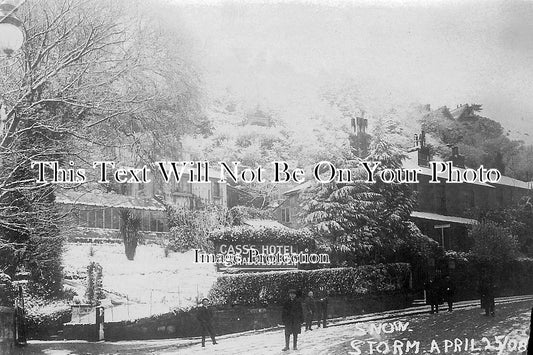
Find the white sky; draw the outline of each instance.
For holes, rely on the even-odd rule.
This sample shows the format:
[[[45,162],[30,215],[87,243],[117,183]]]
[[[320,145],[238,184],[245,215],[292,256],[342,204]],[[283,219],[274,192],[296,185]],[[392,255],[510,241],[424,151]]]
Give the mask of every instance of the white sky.
[[[351,77],[362,89],[385,103],[430,103],[434,108],[444,105],[452,107],[462,103],[482,103],[484,109],[483,114],[502,123],[504,127],[512,130],[511,137],[524,139],[532,143],[533,135],[533,1],[450,1],[362,2],[257,2],[175,1],[179,9],[179,21],[194,39],[194,44],[204,67],[207,86],[215,91],[226,88],[250,101],[274,102],[301,94],[308,95],[332,78]]]

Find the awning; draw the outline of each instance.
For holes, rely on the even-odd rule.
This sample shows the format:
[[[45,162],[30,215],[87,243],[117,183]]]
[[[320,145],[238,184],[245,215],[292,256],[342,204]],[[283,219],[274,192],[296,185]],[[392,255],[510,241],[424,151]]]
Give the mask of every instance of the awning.
[[[414,211],[411,213],[411,217],[442,222],[446,222],[469,225],[476,224],[479,222],[477,220],[473,219],[459,217],[442,215],[434,213]]]

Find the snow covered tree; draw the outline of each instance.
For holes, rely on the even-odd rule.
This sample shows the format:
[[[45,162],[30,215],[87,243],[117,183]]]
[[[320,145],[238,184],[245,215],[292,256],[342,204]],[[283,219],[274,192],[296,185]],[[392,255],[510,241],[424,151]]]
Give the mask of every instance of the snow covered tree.
[[[139,233],[141,226],[141,217],[137,215],[130,209],[123,208],[119,210],[120,220],[120,234],[123,240],[125,250],[125,254],[128,260],[134,260],[135,254],[139,239]]]

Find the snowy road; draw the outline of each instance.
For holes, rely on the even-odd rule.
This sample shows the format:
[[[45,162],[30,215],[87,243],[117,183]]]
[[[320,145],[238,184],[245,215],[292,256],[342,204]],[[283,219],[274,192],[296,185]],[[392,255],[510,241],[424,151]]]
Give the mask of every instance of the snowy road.
[[[266,354],[315,354],[319,355],[340,354],[354,355],[361,354],[379,354],[384,353],[401,355],[412,354],[520,354],[528,335],[529,317],[533,303],[529,300],[520,302],[498,305],[496,317],[485,317],[479,308],[457,310],[451,313],[445,312],[433,315],[425,314],[406,316],[389,320],[374,321],[328,327],[302,333],[299,340],[299,350],[281,351],[284,344],[284,336],[282,330],[228,337],[221,337],[217,345],[209,344],[204,349],[195,341],[176,339],[145,341],[87,343],[81,342],[33,342],[26,348],[21,350],[15,354],[75,355],[88,354],[239,354],[247,355]]]

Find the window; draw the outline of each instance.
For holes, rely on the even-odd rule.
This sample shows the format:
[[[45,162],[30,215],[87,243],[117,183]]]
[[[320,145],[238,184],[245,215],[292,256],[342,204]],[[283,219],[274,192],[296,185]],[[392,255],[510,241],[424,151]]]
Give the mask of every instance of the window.
[[[150,212],[150,231],[157,231],[157,219],[156,212]]]
[[[113,228],[112,219],[112,210],[111,208],[108,208],[104,209],[104,228],[110,229]]]
[[[120,226],[121,222],[119,210],[117,208],[113,208],[112,211],[112,228],[115,229],[120,229]]]
[[[146,231],[150,231],[150,212],[148,211],[139,211],[139,215],[141,215],[142,221],[142,225],[141,230]]]
[[[221,196],[220,193],[221,193],[220,188],[220,184],[216,181],[212,183],[213,185],[213,197],[215,197],[216,198]]]
[[[80,210],[79,215],[79,222],[80,226],[84,226],[83,227],[87,226],[88,216],[88,211],[86,210]]]
[[[104,215],[104,210],[102,209],[96,209],[95,212],[96,219],[95,226],[97,228],[103,228],[104,226],[104,218],[103,213]]]
[[[290,222],[290,208],[282,208],[281,211],[281,221],[286,223]]]
[[[92,228],[96,227],[96,211],[93,209],[88,211],[88,227]]]

